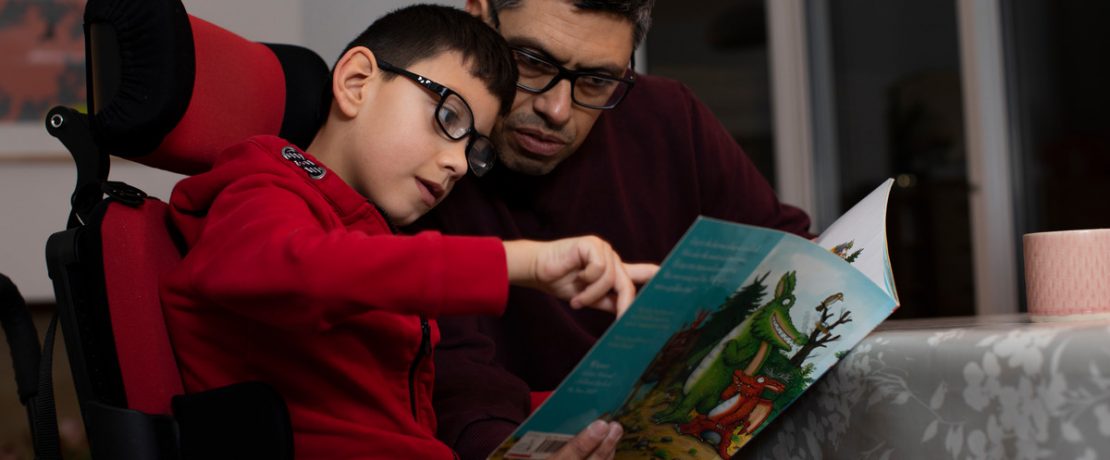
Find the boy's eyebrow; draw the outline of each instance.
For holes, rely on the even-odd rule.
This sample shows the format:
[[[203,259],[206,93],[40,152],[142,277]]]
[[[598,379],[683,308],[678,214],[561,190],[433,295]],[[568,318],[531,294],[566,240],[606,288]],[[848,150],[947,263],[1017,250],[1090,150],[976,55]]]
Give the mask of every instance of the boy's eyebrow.
[[[565,67],[568,59],[559,58],[553,55],[538,41],[530,37],[505,37],[510,46],[526,48],[539,54]],[[602,73],[614,76],[619,76],[623,75],[625,69],[617,65],[607,65],[603,64],[594,66],[580,66],[569,69],[573,71],[583,72]]]

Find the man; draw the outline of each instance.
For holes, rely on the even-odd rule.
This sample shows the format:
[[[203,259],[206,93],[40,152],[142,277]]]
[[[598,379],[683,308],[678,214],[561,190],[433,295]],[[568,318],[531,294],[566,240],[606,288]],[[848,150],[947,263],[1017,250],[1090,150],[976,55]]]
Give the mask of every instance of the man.
[[[452,195],[418,225],[455,233],[545,240],[590,232],[608,240],[625,260],[659,263],[699,214],[806,235],[810,220],[802,211],[779,203],[769,185],[708,109],[679,82],[631,73],[633,51],[648,29],[653,0],[576,1],[572,0],[467,0],[466,9],[499,30],[513,48],[521,75],[512,111],[493,131],[501,163],[483,179],[461,181]],[[436,353],[437,374],[435,404],[439,421],[438,436],[466,458],[484,458],[530,414],[532,392],[552,391],[612,322],[612,315],[573,310],[555,298],[512,289],[507,310],[501,318],[464,317],[441,321],[443,339]]]

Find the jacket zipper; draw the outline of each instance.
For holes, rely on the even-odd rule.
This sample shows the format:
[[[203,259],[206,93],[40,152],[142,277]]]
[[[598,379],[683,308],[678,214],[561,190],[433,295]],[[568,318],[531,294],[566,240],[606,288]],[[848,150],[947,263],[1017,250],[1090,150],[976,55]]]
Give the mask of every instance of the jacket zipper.
[[[418,369],[423,359],[431,353],[431,334],[429,322],[424,315],[420,315],[421,335],[421,342],[419,348],[410,368],[409,381],[410,403],[411,409],[414,419],[418,419],[417,414],[415,381]]]

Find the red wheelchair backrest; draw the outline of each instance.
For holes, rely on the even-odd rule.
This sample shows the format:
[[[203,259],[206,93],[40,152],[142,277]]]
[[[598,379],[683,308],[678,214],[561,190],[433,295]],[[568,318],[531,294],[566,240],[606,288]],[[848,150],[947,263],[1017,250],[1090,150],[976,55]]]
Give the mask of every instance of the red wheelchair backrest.
[[[277,134],[304,148],[310,142],[327,112],[330,101],[330,72],[321,58],[312,51],[296,46],[255,43],[199,18],[188,15],[179,0],[90,0],[85,11],[90,118],[88,123],[100,152],[189,176],[207,170],[222,150],[253,135]],[[94,379],[91,393],[99,399],[110,393],[125,398],[126,407],[154,414],[169,414],[171,397],[183,391],[158,296],[159,278],[180,260],[164,202],[148,198],[139,203],[104,202],[98,228],[103,264],[104,294],[111,326],[110,337],[88,335],[99,358],[90,358],[92,369],[110,369]],[[118,362],[119,373],[114,372],[113,353]],[[99,367],[98,359],[106,360],[107,366]]]
[[[106,293],[124,393],[129,408],[152,414],[169,414],[171,397],[183,393],[183,386],[168,337],[158,293],[159,278],[180,261],[180,255],[167,230],[167,205],[155,199],[146,199],[140,207],[134,207],[112,202],[106,210],[101,223],[102,229],[112,229],[101,233]]]

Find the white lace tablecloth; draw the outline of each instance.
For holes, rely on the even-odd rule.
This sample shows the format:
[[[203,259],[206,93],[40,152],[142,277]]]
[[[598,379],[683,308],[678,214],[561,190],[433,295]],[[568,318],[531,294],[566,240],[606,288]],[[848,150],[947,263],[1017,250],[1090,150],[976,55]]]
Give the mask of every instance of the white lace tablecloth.
[[[862,341],[777,420],[740,451],[739,459],[1087,459],[1110,458],[1110,322],[1030,323],[1024,315],[998,317],[889,321]]]

